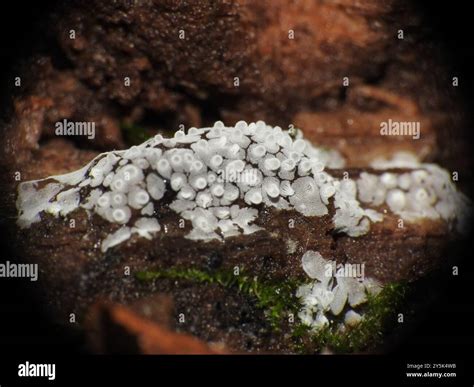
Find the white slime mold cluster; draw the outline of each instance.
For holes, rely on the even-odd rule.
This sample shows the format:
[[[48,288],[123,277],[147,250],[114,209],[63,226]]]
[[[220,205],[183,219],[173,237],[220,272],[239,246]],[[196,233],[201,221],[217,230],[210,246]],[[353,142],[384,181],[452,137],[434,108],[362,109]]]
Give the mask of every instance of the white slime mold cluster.
[[[262,205],[283,210],[295,210],[305,216],[327,216],[329,201],[333,201],[336,210],[333,220],[336,229],[351,236],[357,236],[367,233],[371,222],[383,221],[383,215],[375,210],[361,208],[358,195],[363,202],[374,204],[386,202],[392,210],[405,216],[412,211],[414,205],[403,206],[398,181],[401,176],[396,176],[396,187],[393,176],[383,175],[374,183],[387,187],[383,200],[377,197],[377,203],[371,195],[375,192],[370,175],[362,175],[358,181],[334,178],[324,168],[342,168],[345,162],[338,153],[313,146],[299,134],[295,138],[279,127],[271,127],[260,121],[248,124],[240,120],[234,127],[225,127],[222,122],[216,122],[213,127],[176,132],[173,138],[163,138],[160,134],[140,145],[128,149],[100,154],[87,165],[76,172],[20,184],[17,202],[18,216],[17,224],[24,228],[40,221],[42,213],[64,217],[79,208],[122,226],[102,241],[100,250],[104,251],[127,240],[134,234],[149,239],[162,228],[154,215],[165,196],[170,200],[169,207],[192,225],[192,229],[185,237],[194,240],[223,240],[228,237],[256,232],[262,228],[254,223]],[[425,183],[412,183],[402,190],[406,201],[428,202],[443,219],[453,220],[459,215],[458,204],[464,200],[440,168],[423,165],[421,169],[428,173],[429,181],[438,199],[433,202]],[[422,215],[431,216],[431,212],[423,210]],[[425,187],[427,194],[415,190]],[[444,194],[444,184],[449,188]]]
[[[358,196],[361,202],[374,206],[387,205],[391,211],[405,220],[413,222],[419,219],[431,219],[436,220],[440,219],[450,224],[455,224],[456,230],[461,234],[468,230],[471,211],[471,205],[469,199],[457,190],[451,179],[450,173],[434,164],[420,163],[412,154],[400,152],[390,160],[379,159],[373,161],[371,166],[375,169],[389,169],[402,168],[410,170],[402,173],[388,172],[377,175],[363,172],[357,180]]]
[[[302,324],[310,327],[313,331],[317,331],[330,324],[330,320],[340,315],[344,315],[343,323],[340,328],[357,325],[363,319],[363,314],[357,312],[358,307],[367,302],[369,294],[374,295],[378,294],[382,288],[377,281],[370,278],[357,278],[345,275],[345,269],[341,266],[336,272],[332,262],[323,258],[319,252],[309,250],[302,256],[302,266],[307,275],[314,281],[300,286],[297,290],[296,295],[299,299],[302,306],[298,314]]]

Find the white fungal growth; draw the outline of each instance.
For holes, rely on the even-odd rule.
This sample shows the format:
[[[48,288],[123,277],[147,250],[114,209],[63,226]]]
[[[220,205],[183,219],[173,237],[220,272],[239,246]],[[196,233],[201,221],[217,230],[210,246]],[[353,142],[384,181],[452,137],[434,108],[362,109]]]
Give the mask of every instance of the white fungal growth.
[[[124,224],[127,223],[130,218],[131,214],[130,208],[126,207],[122,207],[120,208],[116,208],[112,210],[112,217],[115,222],[120,224]]]
[[[225,192],[223,184],[216,184],[211,187],[211,194],[215,197],[219,198],[223,196]]]
[[[253,188],[246,192],[244,199],[247,204],[252,205],[257,205],[261,203],[263,199],[262,195],[261,190],[257,188]]]
[[[348,310],[345,315],[344,320],[345,325],[352,327],[357,326],[362,320],[362,316],[356,312],[352,310]]]
[[[212,195],[209,193],[203,192],[201,192],[197,194],[196,201],[196,205],[203,208],[207,208],[211,206],[213,199]]]
[[[322,203],[319,192],[319,188],[315,180],[310,177],[302,177],[295,180],[292,185],[294,193],[289,200],[296,210],[307,216],[319,216],[326,215],[328,212],[327,207]]]
[[[392,189],[397,187],[397,183],[398,179],[397,180],[397,175],[393,173],[385,172],[387,173],[383,173],[380,177],[380,182],[384,185],[386,189]]]
[[[391,159],[377,158],[371,162],[371,167],[378,169],[408,168],[417,168],[420,164],[419,160],[418,160],[417,156],[409,152],[399,152],[394,154]]]
[[[140,209],[149,202],[149,195],[147,191],[143,189],[139,188],[133,188],[128,194],[128,204],[131,208],[136,209]]]
[[[286,180],[285,180],[280,183],[280,194],[285,197],[291,196],[294,194],[294,190],[291,185],[290,181]]]
[[[173,173],[172,177],[171,175],[170,184],[171,188],[175,191],[178,191],[187,184],[187,180],[186,176],[182,173]]]
[[[75,187],[77,188],[72,188],[68,190],[60,192],[56,197],[57,205],[59,209],[59,215],[64,216],[76,209],[78,207],[80,200],[80,193],[79,195],[80,187]]]
[[[303,159],[302,159],[298,166],[298,174],[301,176],[305,176],[310,172],[312,168],[312,164],[310,160],[306,158],[305,158]]]
[[[140,218],[135,222],[134,226],[131,230],[132,233],[136,233],[142,237],[148,239],[152,239],[154,233],[161,231],[161,227],[156,219],[152,218]]]
[[[322,257],[320,253],[310,250],[303,255],[302,260],[302,265],[303,269],[308,276],[312,279],[316,279],[322,282],[327,283],[330,277],[327,276],[326,269],[327,261]]]
[[[276,178],[268,177],[264,179],[262,187],[264,192],[271,198],[277,198],[280,196],[279,183],[280,183],[278,179]]]
[[[110,248],[115,246],[129,239],[131,235],[131,231],[129,227],[127,227],[123,226],[123,227],[119,229],[113,233],[108,235],[102,242],[101,247],[101,251],[104,252]]]
[[[157,172],[164,178],[170,178],[171,174],[171,167],[169,161],[166,159],[161,159],[157,162],[156,166]]]
[[[142,214],[140,215],[146,215],[150,216],[154,214],[154,206],[152,202],[150,202],[144,207],[143,208],[140,213]]]
[[[203,190],[207,185],[207,180],[205,176],[196,176],[192,177],[190,182],[193,189],[194,188],[196,190]]]
[[[163,197],[166,190],[166,186],[162,178],[160,178],[157,174],[153,173],[151,173],[147,176],[146,181],[146,188],[152,199],[156,200],[160,200]]]
[[[265,146],[261,144],[257,144],[259,145],[255,145],[250,149],[251,155],[252,156],[256,158],[261,158],[266,154],[267,150]]]
[[[265,168],[271,171],[274,171],[280,168],[281,163],[280,160],[274,157],[270,157],[266,159],[265,160]]]
[[[114,196],[118,194],[124,195],[121,193],[117,192],[113,194],[110,192],[108,192],[102,193],[102,191],[100,191],[102,196],[98,197],[96,204],[97,202],[98,207],[102,208],[106,208],[104,209],[111,207],[113,203],[112,198]]]
[[[329,202],[329,200],[328,199],[334,195],[336,191],[336,190],[333,184],[327,183],[328,184],[323,184],[320,190],[321,199],[326,206]]]
[[[344,325],[349,326],[356,326],[363,318],[363,314],[359,314],[356,310],[367,301],[369,295],[376,295],[383,289],[376,280],[362,276],[358,278],[347,274],[356,272],[347,269],[347,265],[337,265],[321,256],[320,252],[309,250],[302,257],[302,267],[305,272],[313,281],[299,286],[296,293],[301,305],[298,316],[302,323],[310,327],[313,331],[317,331],[326,326],[333,324],[336,318],[344,312]]]
[[[391,160],[379,159],[375,160],[372,166],[377,169],[386,168],[403,168],[411,171],[402,173],[388,172],[378,175],[362,173],[357,181],[359,200],[374,206],[387,205],[390,210],[405,220],[411,222],[423,219],[443,220],[460,233],[466,233],[472,211],[471,204],[467,197],[457,190],[448,172],[434,164],[420,163],[415,156],[404,152],[396,154]]]
[[[112,194],[110,198],[111,204],[114,207],[120,207],[125,205],[127,201],[126,196],[122,193],[119,192]]]
[[[102,241],[102,251],[117,245],[134,235],[150,238],[161,230],[154,218],[163,206],[167,206],[191,225],[191,231],[184,237],[195,240],[223,240],[229,237],[248,234],[264,229],[256,224],[261,206],[273,207],[278,210],[294,210],[305,216],[329,216],[329,208],[335,207],[333,221],[336,229],[351,236],[357,236],[368,232],[371,222],[382,221],[383,215],[373,208],[362,208],[360,202],[376,206],[385,204],[393,211],[411,219],[417,216],[436,217],[462,225],[460,218],[467,202],[455,189],[446,172],[436,166],[416,164],[409,156],[400,157],[396,163],[416,167],[413,173],[402,175],[388,172],[379,177],[363,173],[357,181],[336,179],[325,171],[325,167],[341,168],[345,161],[336,151],[317,148],[304,139],[299,131],[296,140],[279,127],[271,127],[260,121],[248,124],[241,121],[234,127],[227,127],[221,122],[216,122],[212,128],[190,128],[187,133],[179,130],[171,140],[159,135],[127,150],[103,153],[78,171],[37,181],[24,182],[19,185],[17,202],[19,226],[25,228],[42,219],[42,215],[67,217],[78,208],[123,226]],[[379,160],[378,165],[393,166],[395,162]],[[319,321],[324,321],[323,316],[318,316]]]
[[[387,204],[393,212],[399,212],[403,210],[405,208],[406,204],[406,196],[404,192],[402,190],[398,189],[393,189],[388,192],[386,202]]]
[[[127,192],[128,188],[128,187],[124,180],[121,178],[117,176],[112,180],[111,186],[112,190],[116,191],[117,192]],[[101,183],[97,184],[98,185]]]
[[[283,160],[281,163],[281,169],[284,171],[291,171],[295,169],[296,163],[293,159],[288,158],[288,159]]]

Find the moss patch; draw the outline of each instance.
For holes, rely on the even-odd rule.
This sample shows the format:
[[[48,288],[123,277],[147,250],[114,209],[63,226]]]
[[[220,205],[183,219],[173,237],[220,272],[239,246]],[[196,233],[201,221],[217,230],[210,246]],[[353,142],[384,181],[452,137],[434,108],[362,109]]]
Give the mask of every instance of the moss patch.
[[[152,136],[146,128],[133,124],[125,123],[121,123],[120,127],[122,131],[125,140],[127,144],[138,145],[149,139]]]
[[[294,315],[295,321],[290,329],[294,340],[294,351],[298,353],[311,353],[318,352],[326,348],[337,353],[345,353],[358,352],[373,347],[381,341],[387,320],[392,317],[404,298],[407,285],[402,283],[385,285],[381,292],[375,296],[368,295],[368,301],[360,308],[363,313],[363,320],[355,327],[340,331],[335,323],[317,332],[312,332],[309,328],[298,321],[297,313],[301,306],[295,295],[297,287],[302,284],[295,281],[287,281],[277,284],[267,281],[263,281],[254,276],[250,276],[243,273],[236,275],[231,271],[214,271],[210,272],[196,269],[169,268],[169,269],[146,271],[137,273],[137,278],[142,281],[152,281],[162,279],[182,280],[201,283],[218,284],[226,288],[231,288],[255,300],[258,307],[263,309],[266,317],[274,332],[280,332],[283,326],[287,324],[290,314]]]
[[[351,328],[347,327],[344,331],[340,331],[335,323],[317,332],[311,332],[309,328],[301,324],[292,332],[300,352],[312,352],[316,350],[320,351],[326,348],[337,353],[346,353],[359,352],[372,347],[380,343],[383,337],[383,332],[389,327],[388,320],[394,318],[396,311],[400,306],[405,297],[408,285],[404,283],[393,283],[385,285],[380,293],[376,296],[368,295],[368,302],[360,307],[363,312],[363,320],[356,326]]]
[[[294,295],[297,286],[296,282],[288,281],[284,283],[275,284],[260,280],[256,277],[249,276],[241,272],[237,276],[231,271],[220,271],[208,272],[196,269],[183,269],[172,268],[163,270],[138,272],[136,277],[143,281],[148,281],[163,278],[177,280],[186,280],[201,283],[218,284],[227,288],[233,288],[244,295],[255,298],[258,307],[262,308],[272,328],[277,331],[280,329],[283,320],[288,318],[289,313],[294,313],[297,301]]]

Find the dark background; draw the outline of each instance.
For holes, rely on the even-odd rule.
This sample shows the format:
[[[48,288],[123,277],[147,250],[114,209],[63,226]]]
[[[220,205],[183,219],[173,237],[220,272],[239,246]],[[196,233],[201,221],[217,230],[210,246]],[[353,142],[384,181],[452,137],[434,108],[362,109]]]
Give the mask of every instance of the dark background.
[[[331,360],[331,364],[340,364],[351,369],[358,367],[356,371],[399,373],[407,361],[432,359],[441,362],[457,361],[471,379],[470,386],[474,381],[474,372],[471,349],[474,345],[474,324],[471,318],[473,306],[474,265],[472,261],[473,241],[472,235],[465,245],[459,245],[453,253],[460,272],[458,278],[451,275],[452,264],[421,283],[418,287],[414,299],[424,303],[423,307],[418,308],[415,315],[408,314],[402,332],[387,339],[387,348],[391,355],[387,357],[364,357],[360,360],[341,358]],[[40,305],[31,301],[35,288],[34,282],[0,278],[0,355],[8,354],[12,358],[26,359],[36,356],[52,356],[60,362],[59,355],[85,353],[80,336],[76,335],[50,323]],[[4,114],[11,98],[12,75],[16,72],[22,57],[27,57],[47,40],[42,23],[54,5],[55,1],[5,1],[0,4],[0,110]],[[445,2],[417,1],[433,29],[432,37],[446,47],[446,54],[451,60],[456,73],[461,75],[461,87],[469,104],[474,101],[474,55],[472,42],[474,22],[468,2],[456,1]],[[324,360],[301,358],[302,365],[312,366],[321,362],[329,371],[335,367]],[[9,240],[1,240],[1,261],[9,260]],[[123,358],[113,361],[101,360],[101,364],[107,369],[117,362],[138,362]],[[295,360],[285,362],[274,358],[278,365],[274,370],[283,365],[298,367]],[[92,362],[82,358],[83,362],[97,369],[97,358]],[[234,367],[228,361],[218,360],[221,367]],[[466,142],[471,138],[472,128],[468,127],[466,131]],[[270,368],[271,360],[258,360]],[[0,363],[0,385],[2,386],[2,363]],[[188,360],[179,360],[186,365]],[[0,226],[4,225],[4,220],[0,220]],[[194,359],[202,363],[206,361]]]

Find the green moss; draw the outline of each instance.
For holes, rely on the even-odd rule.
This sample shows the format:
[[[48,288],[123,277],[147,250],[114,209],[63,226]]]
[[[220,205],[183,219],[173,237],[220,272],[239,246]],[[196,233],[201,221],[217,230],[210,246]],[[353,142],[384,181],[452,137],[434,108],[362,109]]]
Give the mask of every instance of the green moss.
[[[288,317],[289,313],[295,313],[294,307],[297,306],[297,301],[294,295],[297,284],[291,281],[276,284],[260,280],[255,276],[250,276],[241,272],[237,276],[231,271],[219,271],[209,272],[196,269],[183,269],[171,268],[166,270],[148,271],[137,273],[137,278],[144,281],[148,281],[162,278],[177,280],[185,280],[202,283],[217,284],[227,288],[234,288],[239,292],[247,296],[254,298],[258,307],[263,309],[266,317],[274,330],[278,331],[281,327],[282,321]]]
[[[142,143],[151,137],[146,128],[136,125],[137,124],[122,123],[120,126],[125,140],[127,144],[134,145],[138,145]]]
[[[371,348],[380,343],[383,337],[383,333],[387,327],[388,319],[393,318],[397,309],[401,304],[405,296],[407,285],[403,283],[386,284],[378,295],[374,296],[369,295],[367,303],[364,305],[363,320],[356,326],[352,328],[347,327],[343,332],[339,331],[336,325],[326,327],[316,333],[311,332],[309,328],[300,324],[293,332],[298,349],[303,352],[310,350],[313,351],[328,348],[337,353],[345,353],[358,352],[368,348]],[[308,342],[303,339],[308,336],[310,337],[308,349]]]
[[[407,287],[405,283],[387,284],[377,296],[368,296],[368,301],[363,307],[363,320],[356,327],[348,328],[342,332],[337,329],[337,323],[313,333],[310,328],[298,322],[292,327],[292,335],[294,339],[294,351],[300,353],[307,353],[319,351],[325,348],[329,348],[333,351],[339,353],[357,352],[374,346],[380,342],[388,318],[394,315],[404,297]],[[284,321],[287,321],[290,314],[296,316],[301,306],[295,295],[296,290],[301,283],[294,281],[286,281],[278,284],[268,281],[263,281],[254,276],[250,276],[242,272],[237,276],[231,270],[210,272],[196,269],[169,268],[160,270],[137,272],[137,279],[144,281],[151,281],[162,279],[182,280],[201,283],[217,284],[226,288],[233,288],[242,294],[254,299],[258,307],[263,309],[266,317],[272,329],[276,332],[281,331]]]

